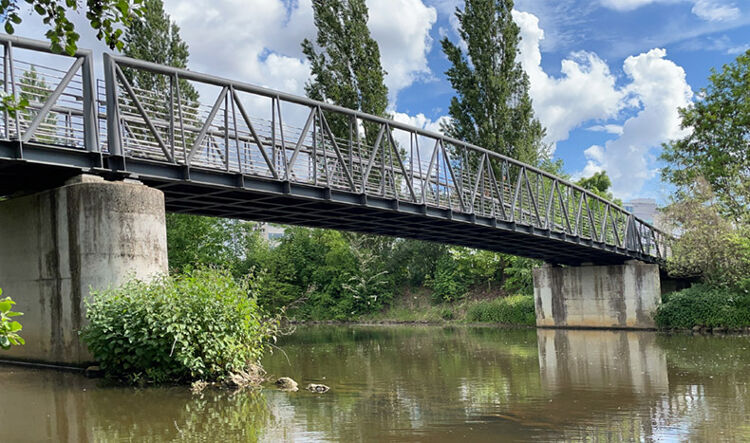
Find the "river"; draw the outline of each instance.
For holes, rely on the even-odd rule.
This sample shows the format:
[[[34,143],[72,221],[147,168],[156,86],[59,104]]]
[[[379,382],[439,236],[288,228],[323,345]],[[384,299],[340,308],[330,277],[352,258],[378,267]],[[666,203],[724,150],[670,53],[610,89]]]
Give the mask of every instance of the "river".
[[[616,331],[513,330],[490,328],[415,326],[304,326],[280,341],[279,348],[262,362],[272,376],[290,376],[302,384],[323,383],[331,387],[330,393],[282,392],[269,386],[255,393],[208,390],[196,396],[185,387],[133,388],[112,385],[74,373],[0,365],[0,441],[316,441],[425,441],[430,443],[464,441],[655,440],[750,441],[750,336],[711,337]]]

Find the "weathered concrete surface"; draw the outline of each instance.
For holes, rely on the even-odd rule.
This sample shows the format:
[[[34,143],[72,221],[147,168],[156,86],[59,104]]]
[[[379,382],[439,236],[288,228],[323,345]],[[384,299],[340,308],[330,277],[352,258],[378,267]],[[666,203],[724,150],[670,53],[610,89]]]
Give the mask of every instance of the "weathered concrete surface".
[[[92,358],[77,336],[85,320],[84,299],[89,296],[90,288],[101,289],[118,285],[131,276],[145,279],[168,270],[167,257],[164,197],[162,192],[137,183],[107,182],[93,176],[83,176],[72,180],[66,186],[32,195],[0,202],[0,284],[4,296],[10,296],[17,302],[16,308],[25,314],[18,319],[23,325],[22,335],[27,345],[0,352],[0,358],[84,366]]]
[[[544,266],[533,270],[537,326],[550,327],[636,328],[655,328],[653,313],[661,301],[660,279],[658,265],[634,261],[630,261],[621,265],[564,267]]]

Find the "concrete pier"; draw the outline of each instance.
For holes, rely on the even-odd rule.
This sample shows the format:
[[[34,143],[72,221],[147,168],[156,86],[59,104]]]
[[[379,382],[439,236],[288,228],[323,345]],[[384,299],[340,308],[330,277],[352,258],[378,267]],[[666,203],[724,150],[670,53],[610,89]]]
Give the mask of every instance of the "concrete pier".
[[[130,277],[146,278],[168,271],[164,200],[163,192],[135,182],[108,182],[98,177],[84,175],[72,179],[63,187],[0,202],[0,288],[17,303],[14,309],[25,314],[17,319],[23,324],[22,336],[27,344],[0,352],[0,359],[28,361],[79,366],[91,361],[91,356],[78,336],[85,320],[85,300],[91,288],[100,289],[118,285]]]
[[[660,277],[658,265],[634,261],[629,261],[622,265],[558,267],[548,265],[535,269],[533,273],[536,310],[536,325],[543,327],[602,328],[613,328],[638,329],[655,328],[653,313],[661,301]]]

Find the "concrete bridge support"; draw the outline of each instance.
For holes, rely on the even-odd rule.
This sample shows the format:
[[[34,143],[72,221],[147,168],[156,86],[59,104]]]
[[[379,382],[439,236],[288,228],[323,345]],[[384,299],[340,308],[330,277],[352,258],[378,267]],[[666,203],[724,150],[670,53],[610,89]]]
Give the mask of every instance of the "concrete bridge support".
[[[559,267],[548,265],[535,269],[533,274],[536,309],[536,325],[542,327],[603,328],[645,329],[656,328],[652,315],[661,301],[660,275],[658,265],[634,261],[629,261],[622,265]]]
[[[8,351],[0,351],[0,359],[29,361],[79,366],[91,361],[91,357],[78,335],[85,321],[85,300],[91,288],[100,289],[118,285],[131,276],[145,278],[168,272],[164,197],[162,192],[135,182],[108,182],[98,177],[84,175],[72,179],[63,187],[0,202],[0,284],[4,296],[10,296],[17,302],[16,309],[24,313],[19,319],[23,326],[22,337],[27,341],[25,346],[13,347]]]

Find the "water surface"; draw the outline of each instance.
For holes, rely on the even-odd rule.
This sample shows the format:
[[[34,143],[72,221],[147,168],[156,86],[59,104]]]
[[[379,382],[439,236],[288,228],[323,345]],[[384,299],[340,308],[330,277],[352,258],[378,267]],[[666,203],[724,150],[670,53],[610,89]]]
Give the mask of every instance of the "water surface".
[[[0,441],[425,441],[429,442],[586,439],[604,441],[635,440],[718,440],[737,441],[750,440],[750,337],[665,336],[650,332],[534,330],[402,326],[364,327],[308,326],[281,340],[281,349],[266,357],[263,364],[273,376],[290,376],[302,384],[324,383],[332,388],[327,394],[280,392],[270,386],[257,393],[213,391],[194,396],[184,386],[140,389],[112,386],[71,373],[0,366]]]

